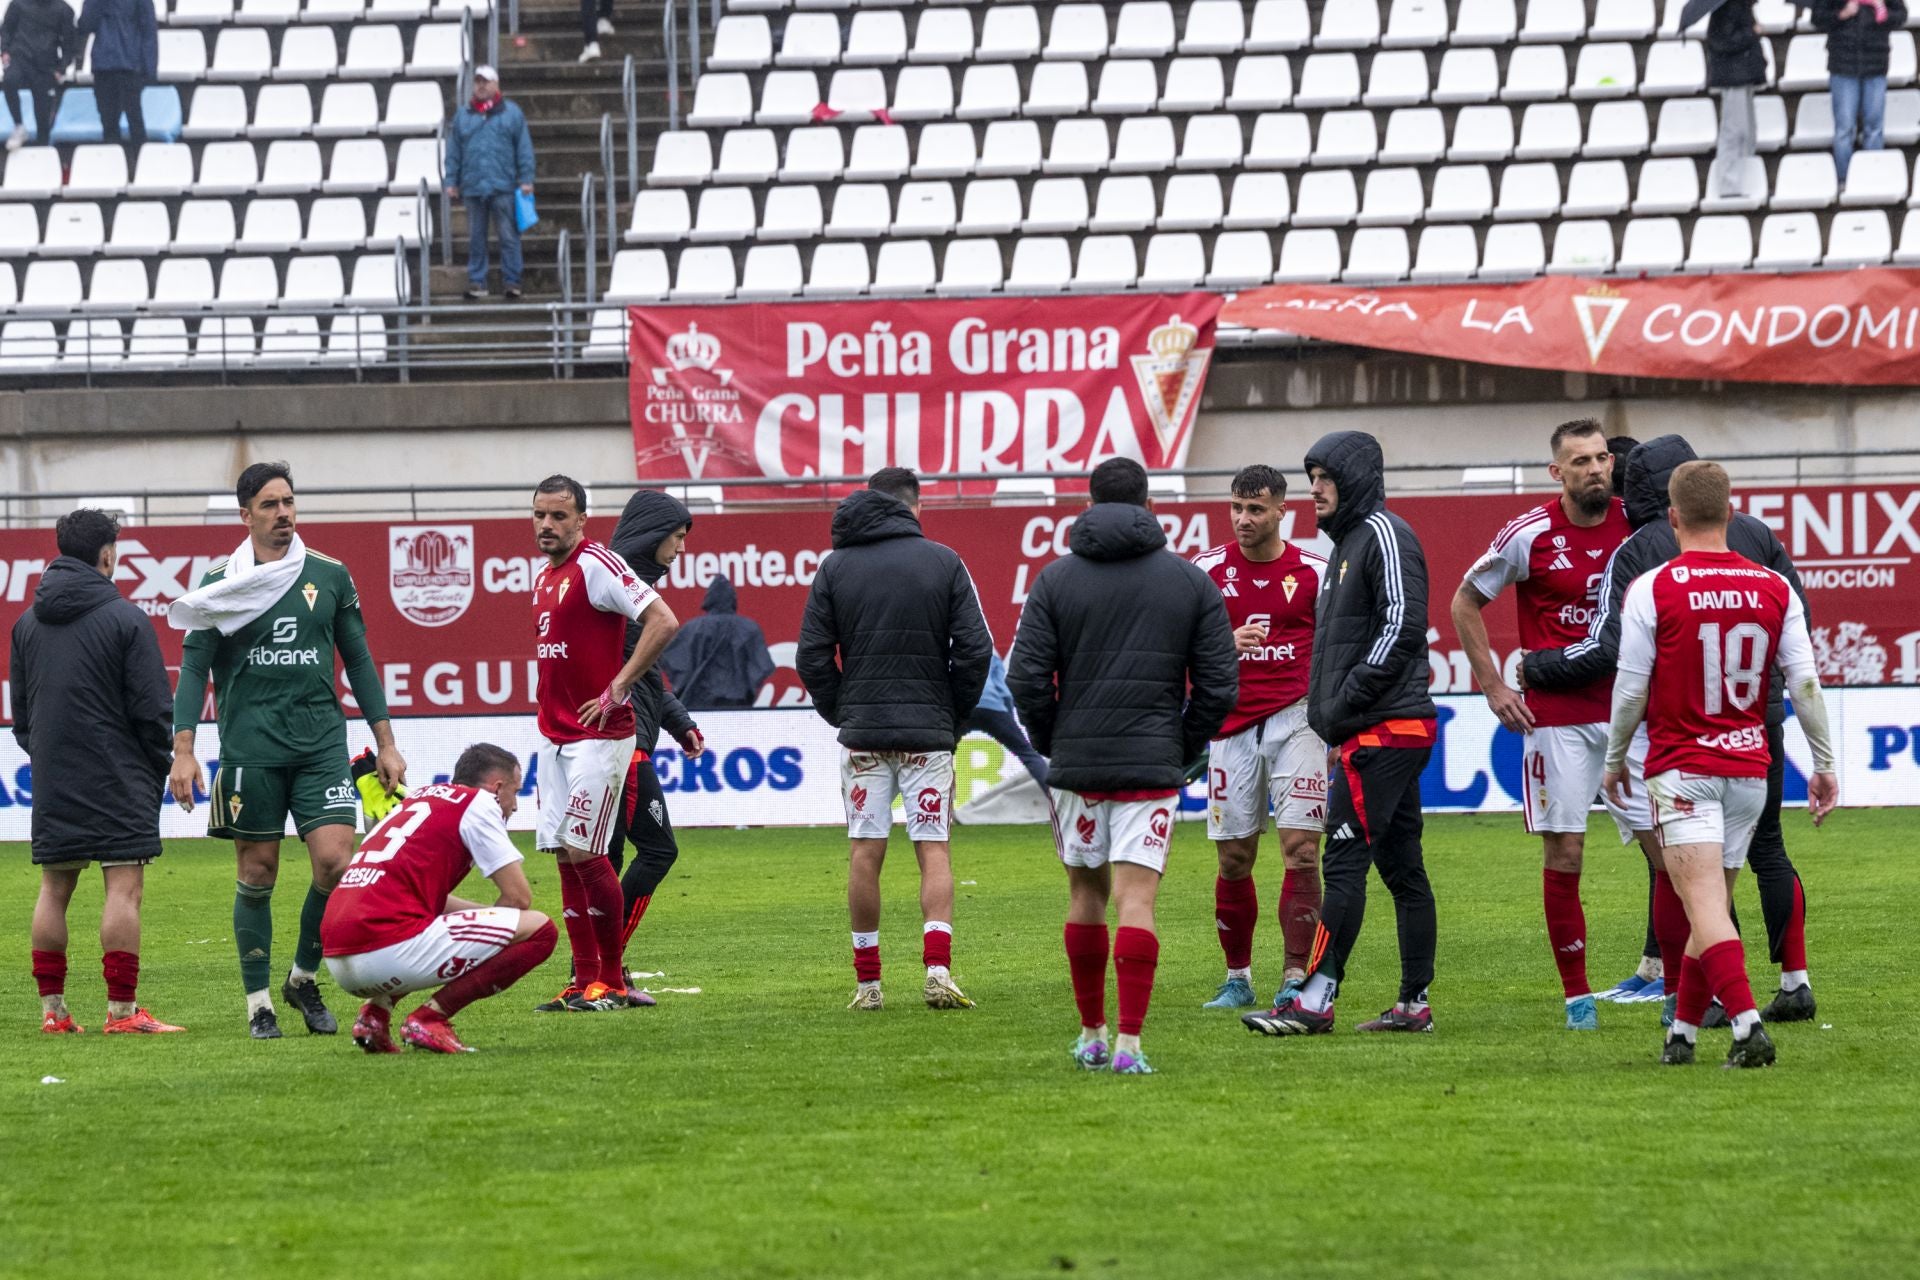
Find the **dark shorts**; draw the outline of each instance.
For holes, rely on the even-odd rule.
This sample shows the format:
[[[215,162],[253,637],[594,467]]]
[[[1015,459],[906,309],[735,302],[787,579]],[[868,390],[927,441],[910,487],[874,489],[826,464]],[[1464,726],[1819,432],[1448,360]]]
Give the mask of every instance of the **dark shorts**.
[[[53,853],[45,855],[35,852],[32,858],[33,864],[45,870],[80,871],[91,865],[104,869],[124,866],[143,867],[149,864],[157,854],[151,856],[129,857],[122,855],[75,855],[67,853]]]
[[[303,838],[315,828],[332,825],[357,826],[358,800],[345,754],[288,765],[230,764],[223,761],[213,781],[208,833],[210,838],[277,841],[283,838],[288,815],[292,816],[296,832]]]

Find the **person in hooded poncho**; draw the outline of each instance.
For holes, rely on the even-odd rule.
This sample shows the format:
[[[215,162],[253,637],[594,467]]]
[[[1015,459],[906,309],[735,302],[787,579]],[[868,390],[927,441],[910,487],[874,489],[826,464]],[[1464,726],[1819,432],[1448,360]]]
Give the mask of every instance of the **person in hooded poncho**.
[[[691,710],[751,709],[759,690],[776,668],[759,624],[738,614],[738,596],[731,580],[717,575],[708,585],[700,615],[685,622],[660,663],[679,700]]]

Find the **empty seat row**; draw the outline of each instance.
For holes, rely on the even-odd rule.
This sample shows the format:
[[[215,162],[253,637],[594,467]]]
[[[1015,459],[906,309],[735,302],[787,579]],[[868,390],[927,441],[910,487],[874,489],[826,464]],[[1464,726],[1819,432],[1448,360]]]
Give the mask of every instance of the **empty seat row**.
[[[0,370],[12,374],[76,374],[203,367],[294,366],[317,364],[363,365],[385,362],[388,352],[387,324],[380,315],[343,314],[327,317],[324,346],[320,318],[312,315],[277,315],[264,318],[257,331],[254,318],[237,316],[208,317],[191,328],[182,318],[149,317],[133,319],[129,328],[119,319],[93,318],[72,321],[60,331],[51,320],[11,320],[0,326]]]
[[[424,20],[429,17],[458,22],[464,11],[471,11],[477,21],[490,11],[490,0],[307,0],[303,7],[301,0],[170,0],[154,0],[159,22],[176,26],[213,26],[242,25],[279,26],[291,23],[349,24],[363,21],[393,23]]]
[[[413,192],[423,180],[436,193],[441,185],[440,143],[434,138],[406,138],[390,160],[386,142],[376,138],[352,138],[335,141],[324,165],[320,143],[310,139],[284,139],[267,143],[263,158],[251,141],[212,141],[198,148],[197,174],[194,147],[184,143],[146,143],[130,176],[124,148],[114,144],[90,144],[75,148],[69,166],[63,166],[57,148],[25,146],[10,154],[0,186],[0,200],[137,196],[339,193]]]
[[[1830,222],[1824,253],[1819,220],[1810,212],[1769,213],[1761,223],[1757,246],[1749,219],[1736,215],[1711,215],[1698,218],[1685,242],[1678,220],[1670,218],[1637,219],[1627,224],[1616,256],[1611,224],[1601,221],[1567,221],[1556,229],[1552,259],[1546,269],[1553,274],[1595,274],[1611,272],[1713,272],[1752,268],[1771,271],[1872,266],[1891,260],[1905,264],[1920,262],[1920,210],[1906,214],[1899,252],[1894,251],[1891,221],[1884,210],[1861,210],[1839,213]]]
[[[331,27],[287,27],[280,35],[277,57],[268,30],[262,27],[225,27],[218,31],[209,62],[207,43],[200,29],[171,27],[158,32],[158,80],[165,82],[212,80],[251,81],[270,79],[381,78],[404,74],[417,77],[458,75],[466,52],[459,23],[428,23],[417,27],[408,58],[399,26],[388,24],[357,26],[348,35],[344,60]],[[90,80],[91,43],[79,79]]]
[[[422,232],[431,233],[432,208],[428,208],[423,229],[416,196],[384,196],[376,203],[370,227],[365,204],[359,196],[338,196],[313,199],[304,218],[298,201],[284,198],[260,198],[244,204],[238,217],[233,202],[225,199],[200,199],[183,201],[176,220],[164,202],[129,200],[107,207],[73,200],[52,205],[43,226],[34,206],[22,203],[0,204],[0,257],[49,256],[154,256],[169,253],[202,254],[343,251],[369,246],[418,245]]]
[[[328,84],[319,95],[317,114],[314,93],[305,84],[266,84],[257,89],[250,114],[245,90],[240,85],[208,84],[195,88],[181,136],[192,139],[361,136],[378,133],[384,135],[434,134],[446,119],[442,85],[432,81],[399,81],[386,90],[384,112],[375,85],[364,81],[345,81]]]
[[[339,256],[316,254],[290,258],[284,277],[273,257],[228,257],[216,268],[208,258],[177,256],[161,258],[151,272],[145,260],[112,258],[96,261],[83,285],[81,265],[71,260],[39,260],[28,264],[14,300],[12,266],[0,263],[0,303],[18,311],[121,310],[145,309],[176,310],[216,307],[253,308],[275,307],[394,306],[401,295],[394,254],[365,254],[353,260],[350,280]]]

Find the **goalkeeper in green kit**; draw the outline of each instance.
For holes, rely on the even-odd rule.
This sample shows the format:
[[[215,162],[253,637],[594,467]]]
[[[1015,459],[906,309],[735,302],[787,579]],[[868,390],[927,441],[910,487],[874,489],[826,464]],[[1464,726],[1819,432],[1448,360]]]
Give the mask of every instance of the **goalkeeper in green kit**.
[[[406,765],[395,745],[378,672],[368,649],[357,591],[344,564],[306,548],[295,531],[295,505],[290,473],[283,463],[255,463],[242,472],[235,491],[248,539],[168,611],[171,626],[187,632],[174,708],[174,758],[168,785],[175,800],[190,813],[201,774],[193,744],[211,671],[220,737],[219,767],[211,788],[209,836],[233,839],[238,862],[233,924],[252,1037],[269,1040],[281,1036],[269,989],[272,961],[271,895],[278,874],[280,845],[289,813],[308,848],[312,870],[290,972],[280,990],[285,1001],[299,1009],[311,1034],[335,1034],[338,1029],[315,984],[322,957],[320,928],[328,896],[352,857],[358,805],[347,755],[345,716],[335,694],[336,653],[375,739],[377,786],[365,786],[370,811],[402,786]]]

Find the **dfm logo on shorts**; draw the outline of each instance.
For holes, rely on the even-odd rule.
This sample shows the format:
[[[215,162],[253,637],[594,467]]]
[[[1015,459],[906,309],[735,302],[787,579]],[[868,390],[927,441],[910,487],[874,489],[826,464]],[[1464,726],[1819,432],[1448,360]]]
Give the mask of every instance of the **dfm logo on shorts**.
[[[1170,809],[1163,807],[1154,809],[1149,818],[1148,833],[1143,840],[1144,848],[1163,851],[1167,849],[1171,823]]]
[[[850,789],[849,796],[853,808],[856,812],[864,811],[864,807],[869,794],[868,789],[864,786],[855,786]]]
[[[1097,824],[1093,816],[1084,814],[1077,817],[1075,821],[1076,832],[1081,844],[1090,847],[1094,842],[1097,831]]]
[[[935,788],[928,787],[921,790],[917,797],[917,820],[923,822],[937,822],[941,819],[943,800],[941,792]]]
[[[455,956],[442,964],[437,971],[439,977],[443,979],[452,979],[459,976],[470,968],[475,963],[468,958]]]

